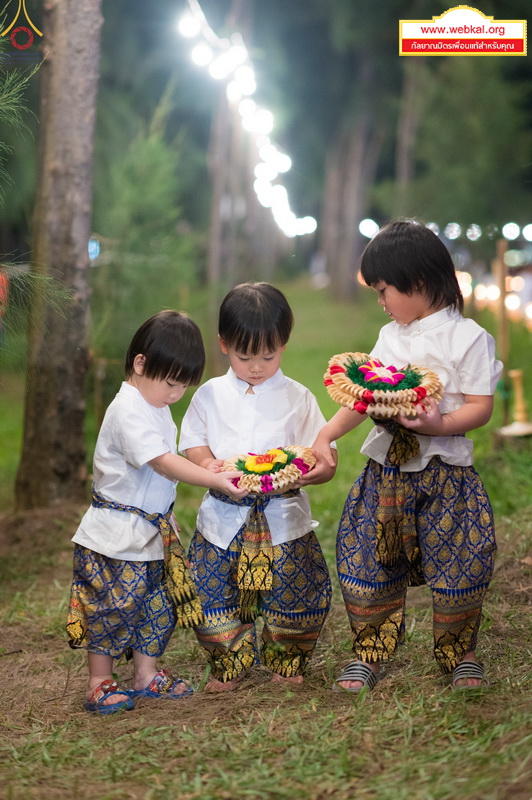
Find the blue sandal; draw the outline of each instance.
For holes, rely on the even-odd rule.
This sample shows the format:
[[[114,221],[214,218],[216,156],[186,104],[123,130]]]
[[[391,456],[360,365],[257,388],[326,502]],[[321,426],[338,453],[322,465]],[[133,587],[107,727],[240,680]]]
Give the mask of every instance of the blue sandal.
[[[132,710],[135,704],[128,691],[120,689],[116,681],[112,679],[106,679],[97,686],[94,689],[89,700],[85,702],[84,706],[87,711],[104,715],[111,714],[121,710]],[[123,695],[130,696],[125,700],[106,704],[103,700],[116,695]]]
[[[181,699],[194,693],[193,689],[183,680],[179,678],[176,679],[169,670],[161,669],[156,674],[147,687],[141,690],[128,690],[129,697],[136,699],[142,698],[165,699]],[[178,694],[172,690],[181,685],[187,686],[186,690]]]

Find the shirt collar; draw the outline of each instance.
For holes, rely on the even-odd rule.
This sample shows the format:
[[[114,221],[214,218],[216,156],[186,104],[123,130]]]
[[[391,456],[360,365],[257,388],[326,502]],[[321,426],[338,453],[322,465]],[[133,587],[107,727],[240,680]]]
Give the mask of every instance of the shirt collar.
[[[253,394],[258,395],[264,392],[274,390],[280,387],[286,380],[285,376],[280,368],[273,376],[262,383],[253,387]],[[245,395],[250,385],[245,381],[239,379],[230,366],[226,374],[230,382],[240,394]]]
[[[399,325],[400,330],[405,333],[418,332],[425,332],[436,328],[452,319],[460,317],[460,311],[450,305],[428,316],[418,320],[415,320],[407,325]]]

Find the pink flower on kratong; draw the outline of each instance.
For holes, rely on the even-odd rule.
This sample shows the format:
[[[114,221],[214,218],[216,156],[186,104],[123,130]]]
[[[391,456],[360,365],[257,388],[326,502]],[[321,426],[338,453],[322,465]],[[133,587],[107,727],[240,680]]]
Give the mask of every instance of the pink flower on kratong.
[[[260,479],[261,491],[265,493],[273,491],[274,487],[270,476],[268,475],[263,475]]]
[[[372,359],[364,365],[359,367],[359,371],[364,374],[364,377],[367,382],[380,382],[387,383],[394,386],[404,379],[405,374],[396,370],[395,366],[383,366],[379,360],[375,359]]]
[[[303,459],[299,458],[295,458],[292,462],[292,464],[298,468],[303,475],[307,473],[308,472],[310,468],[309,466]]]

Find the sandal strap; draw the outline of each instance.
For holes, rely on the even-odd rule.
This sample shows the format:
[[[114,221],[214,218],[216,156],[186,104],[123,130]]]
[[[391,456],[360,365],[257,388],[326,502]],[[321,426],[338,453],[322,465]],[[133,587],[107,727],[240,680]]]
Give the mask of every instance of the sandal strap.
[[[146,688],[146,690],[160,694],[171,692],[176,680],[170,671],[163,668],[157,672],[150,683]]]
[[[452,675],[452,681],[455,686],[458,680],[471,678],[472,679],[484,680],[484,669],[481,664],[471,661],[461,661],[454,669]]]
[[[124,691],[120,690],[117,682],[113,679],[106,679],[96,686],[93,691],[90,698],[90,703],[98,703],[110,694],[128,694]]]
[[[343,681],[360,681],[371,690],[373,689],[377,682],[377,676],[366,662],[356,661],[349,664],[339,678],[336,679],[336,683]]]

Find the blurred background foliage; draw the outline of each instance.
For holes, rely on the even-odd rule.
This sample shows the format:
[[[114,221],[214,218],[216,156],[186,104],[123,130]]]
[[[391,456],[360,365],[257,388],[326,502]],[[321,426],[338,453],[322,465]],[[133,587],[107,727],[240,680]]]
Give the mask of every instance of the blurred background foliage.
[[[398,55],[398,20],[432,18],[450,7],[439,0],[383,0],[377,12],[374,3],[345,0],[267,0],[200,0],[209,25],[222,37],[239,29],[248,48],[257,78],[256,100],[274,113],[276,142],[292,158],[292,169],[282,177],[296,214],[316,217],[317,233],[280,243],[271,262],[263,259],[263,241],[237,251],[238,271],[225,280],[264,279],[283,284],[306,278],[313,258],[323,249],[329,223],[331,177],[341,172],[348,209],[333,221],[345,240],[330,246],[327,264],[332,284],[316,292],[316,299],[328,310],[342,350],[352,337],[330,295],[342,303],[351,298],[354,327],[359,319],[381,321],[376,308],[359,316],[360,289],[355,280],[357,257],[366,239],[358,233],[358,222],[367,215],[381,224],[394,215],[412,216],[444,225],[453,219],[465,226],[474,222],[493,233],[474,242],[463,239],[450,245],[455,257],[473,264],[477,276],[490,271],[497,233],[506,221],[529,225],[532,205],[532,66],[529,57],[459,57],[403,58]],[[177,31],[177,22],[189,6],[184,0],[103,0],[103,23],[94,165],[93,232],[100,250],[90,269],[91,304],[89,339],[94,362],[107,362],[90,373],[87,390],[91,398],[99,384],[104,406],[121,378],[122,355],[139,322],[163,307],[181,308],[195,316],[210,339],[216,307],[207,289],[212,216],[214,131],[221,101],[220,85],[190,61],[189,44]],[[10,125],[0,113],[1,163],[6,175],[0,221],[0,252],[10,264],[10,304],[5,314],[0,363],[3,372],[23,374],[25,362],[25,321],[28,298],[26,265],[29,260],[37,158],[39,76],[28,74],[24,94],[24,127]],[[251,210],[237,229],[237,239],[273,239],[269,209]],[[530,6],[523,0],[485,0],[480,11],[497,19],[525,19]],[[513,333],[513,361],[518,363],[530,337],[525,328]],[[348,286],[334,280],[334,271],[347,259]],[[26,0],[31,17],[40,20],[41,0]],[[310,314],[312,290],[300,312]],[[61,286],[50,292],[62,303]],[[88,429],[95,431],[98,413]]]

